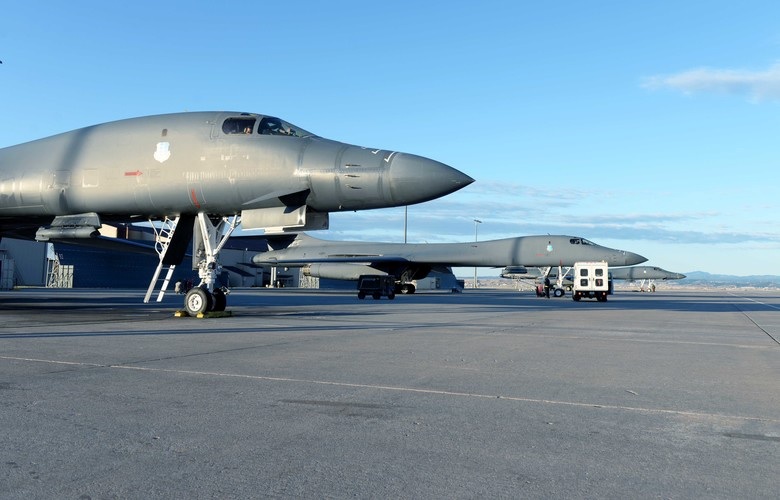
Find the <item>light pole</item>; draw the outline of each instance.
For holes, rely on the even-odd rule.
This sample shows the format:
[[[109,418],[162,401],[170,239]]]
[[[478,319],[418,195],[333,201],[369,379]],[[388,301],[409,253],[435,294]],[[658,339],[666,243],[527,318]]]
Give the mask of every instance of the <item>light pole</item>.
[[[475,244],[478,240],[478,224],[482,223],[482,221],[478,219],[473,219],[475,224]],[[477,283],[477,268],[475,265],[474,272],[474,289],[478,288]]]
[[[408,210],[408,206],[405,206],[404,225],[404,238],[403,242],[407,244],[407,228]]]

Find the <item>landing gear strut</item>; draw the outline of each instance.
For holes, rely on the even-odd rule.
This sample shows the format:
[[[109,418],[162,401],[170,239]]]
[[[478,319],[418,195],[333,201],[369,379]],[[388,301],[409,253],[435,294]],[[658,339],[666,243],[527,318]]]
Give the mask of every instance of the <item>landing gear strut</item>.
[[[185,298],[185,308],[188,314],[195,315],[212,311],[225,311],[227,289],[216,287],[217,277],[221,269],[217,259],[219,253],[237,226],[240,217],[224,218],[215,226],[209,218],[203,213],[199,213],[196,222],[193,238],[194,244],[193,259],[198,259],[197,266],[200,283],[188,292]]]
[[[217,258],[219,253],[241,220],[238,215],[229,218],[223,217],[216,225],[202,212],[195,217],[191,216],[185,219],[181,217],[170,223],[166,220],[169,227],[165,232],[158,233],[157,237],[159,245],[160,262],[146,296],[145,303],[150,298],[162,269],[167,267],[168,271],[161,286],[157,301],[161,301],[176,266],[165,259],[169,245],[179,245],[190,228],[184,229],[181,237],[176,238],[176,231],[180,219],[185,224],[194,220],[194,226],[192,234],[193,244],[193,267],[197,268],[200,280],[199,284],[188,291],[183,302],[187,314],[194,315],[212,311],[224,311],[226,306],[226,296],[229,291],[224,287],[216,287],[217,277],[221,269]]]

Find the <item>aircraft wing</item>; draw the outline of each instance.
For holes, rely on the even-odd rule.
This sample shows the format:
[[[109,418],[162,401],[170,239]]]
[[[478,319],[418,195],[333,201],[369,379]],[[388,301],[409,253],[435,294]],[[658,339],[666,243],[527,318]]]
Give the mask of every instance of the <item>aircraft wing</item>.
[[[254,257],[253,261],[257,264],[292,266],[314,263],[362,263],[366,264],[375,263],[407,263],[412,261],[405,257],[398,255],[353,254],[336,254],[319,257],[285,258],[278,258],[274,257],[264,258],[262,253]]]

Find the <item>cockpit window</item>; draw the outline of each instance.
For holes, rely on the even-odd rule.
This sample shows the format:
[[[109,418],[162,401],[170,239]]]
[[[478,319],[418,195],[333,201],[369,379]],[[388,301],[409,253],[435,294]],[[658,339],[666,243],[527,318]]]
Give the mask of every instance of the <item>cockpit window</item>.
[[[225,119],[222,128],[223,133],[228,134],[252,134],[256,120],[254,117],[233,117]]]
[[[260,121],[258,129],[258,134],[265,135],[280,135],[296,137],[303,137],[312,136],[313,134],[280,119],[275,117],[267,116]]]
[[[582,238],[571,238],[570,240],[570,244],[574,244],[591,245],[595,246],[595,244],[586,239]]]
[[[256,133],[262,135],[276,135],[296,137],[307,137],[315,135],[276,117],[266,116],[262,117],[254,116],[244,116],[228,117],[223,123],[222,128],[223,134],[252,134],[255,129],[255,125],[259,118],[259,123]]]

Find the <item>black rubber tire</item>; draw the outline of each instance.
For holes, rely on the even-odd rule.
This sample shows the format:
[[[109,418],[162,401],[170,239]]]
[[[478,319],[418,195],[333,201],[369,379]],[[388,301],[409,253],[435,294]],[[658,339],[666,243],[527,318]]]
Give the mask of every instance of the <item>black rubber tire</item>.
[[[199,287],[194,287],[186,293],[184,304],[187,313],[194,316],[209,311],[213,306],[213,300],[211,294],[206,289]]]
[[[213,294],[213,306],[212,311],[224,311],[226,307],[227,298],[224,292],[220,289],[216,289]]]

